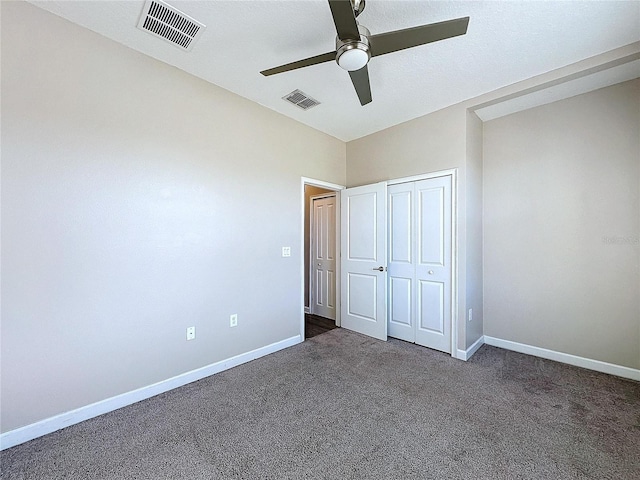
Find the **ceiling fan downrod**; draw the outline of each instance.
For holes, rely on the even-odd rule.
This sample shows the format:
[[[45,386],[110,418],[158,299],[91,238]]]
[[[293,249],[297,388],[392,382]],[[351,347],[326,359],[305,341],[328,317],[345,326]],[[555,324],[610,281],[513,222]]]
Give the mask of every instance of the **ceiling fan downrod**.
[[[351,0],[352,6],[353,6],[354,16],[357,17],[360,15],[365,8],[365,0]]]

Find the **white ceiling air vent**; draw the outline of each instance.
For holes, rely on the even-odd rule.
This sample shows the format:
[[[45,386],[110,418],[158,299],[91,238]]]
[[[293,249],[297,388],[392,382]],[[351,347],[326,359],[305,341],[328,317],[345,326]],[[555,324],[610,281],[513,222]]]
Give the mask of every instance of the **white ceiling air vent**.
[[[190,50],[193,45],[205,29],[205,25],[197,21],[175,8],[159,0],[146,0],[138,25],[138,28],[164,39],[184,50]]]
[[[310,97],[301,91],[297,89],[281,98],[295,105],[304,110],[307,110],[321,103]]]

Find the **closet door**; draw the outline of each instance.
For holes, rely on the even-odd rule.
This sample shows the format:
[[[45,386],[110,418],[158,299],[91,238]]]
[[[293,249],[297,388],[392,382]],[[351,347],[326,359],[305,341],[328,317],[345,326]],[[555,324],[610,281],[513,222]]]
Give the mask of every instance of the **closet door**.
[[[452,218],[451,176],[446,176],[415,182],[415,204],[414,213],[417,244],[415,255],[416,313],[416,343],[451,354],[451,302],[452,280]]]
[[[414,259],[413,210],[414,182],[388,186],[389,251],[388,260],[388,303],[389,307],[388,316],[388,335],[397,338],[411,342],[416,342],[415,327],[415,307],[414,280],[415,274]]]
[[[390,336],[438,350],[451,353],[452,231],[452,210],[451,175],[414,182],[388,185],[389,250],[388,277],[388,332]]]

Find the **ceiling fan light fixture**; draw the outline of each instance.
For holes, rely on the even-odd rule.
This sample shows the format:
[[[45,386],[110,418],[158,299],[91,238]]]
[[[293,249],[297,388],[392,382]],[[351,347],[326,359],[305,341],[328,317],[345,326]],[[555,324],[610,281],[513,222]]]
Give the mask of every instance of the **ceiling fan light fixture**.
[[[336,60],[339,66],[345,70],[350,71],[354,71],[359,70],[365,66],[366,66],[370,58],[370,54],[367,48],[359,48],[359,45],[354,46],[349,44],[349,48],[345,48],[342,52],[338,51]]]
[[[342,40],[336,37],[336,61],[341,68],[348,71],[356,71],[366,66],[371,57],[369,46],[369,41],[368,37],[370,33],[368,29],[362,25],[358,25],[358,30],[361,37],[357,40]]]

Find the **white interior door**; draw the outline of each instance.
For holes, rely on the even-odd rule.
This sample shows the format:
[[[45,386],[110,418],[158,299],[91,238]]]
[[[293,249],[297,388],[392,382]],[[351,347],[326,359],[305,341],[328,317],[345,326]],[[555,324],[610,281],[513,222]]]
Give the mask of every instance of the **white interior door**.
[[[414,182],[388,185],[389,233],[389,247],[388,270],[389,292],[388,336],[415,343],[416,339],[415,330],[415,260],[414,256],[415,242],[413,231],[414,192],[415,186]]]
[[[386,205],[387,200],[386,181],[381,183],[343,190],[341,194],[341,315],[342,327],[386,341],[387,337],[386,298],[386,228],[387,224]]]
[[[389,210],[389,335],[398,338],[449,353],[451,352],[452,232],[452,204],[451,175],[419,181],[392,185],[388,187]]]
[[[317,315],[334,320],[336,319],[336,256],[335,252],[336,246],[336,197],[334,196],[312,199],[311,251],[311,313]]]
[[[452,280],[452,214],[451,175],[415,182],[415,209],[417,249],[416,256],[416,343],[451,354],[451,302]]]

